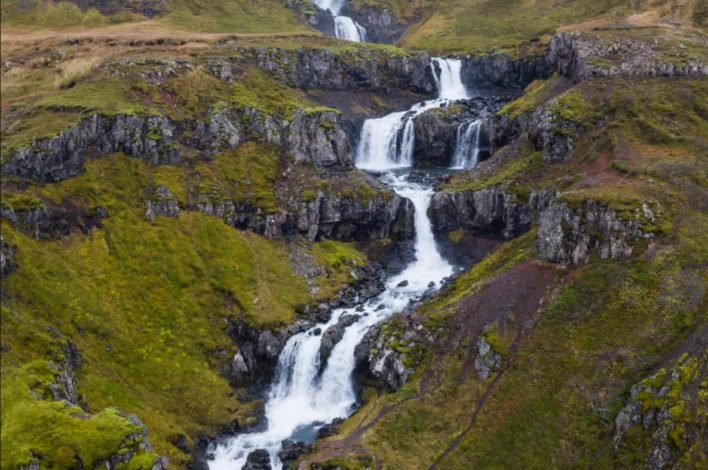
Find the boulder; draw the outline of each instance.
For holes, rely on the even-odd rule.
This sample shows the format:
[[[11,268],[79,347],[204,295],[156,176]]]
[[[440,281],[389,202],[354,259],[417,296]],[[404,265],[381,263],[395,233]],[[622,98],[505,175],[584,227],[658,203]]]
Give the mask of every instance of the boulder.
[[[242,467],[242,470],[271,470],[270,456],[267,450],[263,449],[256,449],[248,454],[246,462]]]
[[[358,321],[360,317],[359,315],[343,315],[336,324],[328,327],[322,335],[319,352],[320,364],[320,370],[324,370],[328,359],[334,347],[342,338],[347,327]]]

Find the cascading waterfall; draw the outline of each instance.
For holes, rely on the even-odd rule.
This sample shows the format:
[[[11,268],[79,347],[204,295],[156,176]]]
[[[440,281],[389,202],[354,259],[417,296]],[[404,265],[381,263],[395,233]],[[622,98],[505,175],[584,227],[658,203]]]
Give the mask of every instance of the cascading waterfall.
[[[460,125],[457,130],[457,139],[455,151],[453,156],[451,169],[467,169],[472,168],[477,165],[479,157],[480,148],[481,120],[476,120],[469,123],[465,123]]]
[[[433,193],[432,187],[407,181],[406,175],[389,172],[380,178],[400,196],[410,199],[415,209],[414,223],[416,232],[415,247],[415,259],[400,274],[388,278],[385,291],[377,297],[361,303],[358,313],[354,308],[334,310],[330,320],[291,337],[280,354],[273,384],[270,389],[265,408],[266,429],[261,432],[238,435],[216,446],[209,464],[211,470],[238,470],[244,465],[249,453],[258,448],[269,451],[272,469],[281,469],[282,465],[277,456],[284,439],[312,441],[318,428],[334,419],[348,417],[357,406],[352,375],[355,367],[354,349],[371,327],[404,309],[409,303],[431,288],[438,289],[443,280],[453,273],[453,268],[439,253],[427,213]],[[415,106],[410,111],[394,113],[382,118],[366,120],[362,129],[357,154],[357,166],[367,169],[388,170],[411,166],[413,150],[413,117],[426,109],[441,106],[450,100],[467,97],[460,80],[458,61],[443,67],[447,60],[435,59],[440,69],[438,98]],[[319,352],[322,336],[315,334],[315,330],[325,331],[345,315],[359,315],[358,320],[346,328],[343,337],[334,347],[321,374]]]
[[[415,105],[407,112],[395,112],[380,118],[368,119],[364,122],[356,154],[356,161],[359,168],[375,171],[383,171],[398,168],[404,168],[412,166],[413,162],[414,141],[415,137],[413,119],[424,111],[443,106],[453,101],[465,99],[469,97],[466,89],[461,79],[461,59],[432,58],[431,67],[437,88],[438,95],[436,99],[422,102]]]
[[[335,36],[338,38],[356,42],[366,42],[366,30],[351,18],[346,16],[335,16]]]
[[[313,0],[313,3],[324,10],[329,10],[334,17],[335,29],[335,37],[338,38],[356,42],[366,42],[366,30],[351,18],[347,16],[338,15],[344,6],[344,0]]]
[[[290,338],[280,355],[275,378],[269,394],[265,409],[267,428],[262,432],[239,435],[216,447],[209,465],[211,470],[238,470],[245,464],[248,454],[255,449],[266,449],[270,454],[272,468],[277,469],[283,468],[277,456],[284,439],[312,440],[318,428],[334,419],[347,417],[355,410],[356,400],[352,375],[355,366],[354,349],[360,343],[368,329],[388,317],[403,310],[411,300],[428,290],[431,282],[438,288],[442,280],[452,274],[453,268],[438,252],[427,211],[433,192],[432,188],[405,181],[405,177],[388,174],[384,179],[398,194],[411,200],[415,208],[415,225],[416,233],[415,250],[416,260],[407,266],[405,270],[387,280],[386,289],[381,295],[362,304],[363,312],[358,312],[359,320],[347,328],[342,338],[333,349],[322,374],[317,376],[320,368],[319,351],[322,335],[314,335],[315,328],[325,331],[330,326],[335,325],[344,314],[355,314],[354,308],[334,310],[329,321]],[[400,285],[404,280],[408,281],[407,285]]]

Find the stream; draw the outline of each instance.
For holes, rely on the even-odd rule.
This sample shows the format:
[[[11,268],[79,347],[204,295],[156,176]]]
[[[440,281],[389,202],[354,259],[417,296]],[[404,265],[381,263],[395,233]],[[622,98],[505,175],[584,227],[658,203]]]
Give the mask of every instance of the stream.
[[[265,408],[266,427],[264,431],[241,434],[215,445],[209,465],[211,470],[240,470],[245,463],[249,453],[259,448],[269,452],[272,469],[282,469],[278,454],[284,440],[311,442],[316,438],[318,429],[338,418],[346,418],[356,410],[357,404],[353,374],[355,366],[354,350],[371,327],[405,309],[407,305],[427,291],[439,289],[444,279],[453,273],[454,267],[443,258],[438,249],[427,212],[434,190],[429,185],[407,181],[408,171],[412,166],[414,129],[413,118],[427,109],[439,107],[468,96],[460,77],[460,60],[435,58],[431,64],[438,88],[438,97],[415,105],[407,111],[395,112],[380,118],[367,120],[362,126],[355,164],[362,170],[374,170],[380,174],[379,178],[400,196],[410,199],[415,207],[415,259],[402,272],[387,279],[385,291],[377,297],[364,302],[355,307],[338,309],[333,312],[330,320],[291,337],[280,354],[274,379],[269,391]],[[334,347],[321,374],[319,352],[322,335],[318,333],[337,323],[343,315],[359,315],[358,320],[346,328],[343,337]],[[470,141],[457,143],[467,146],[455,162],[457,166],[465,165],[474,149],[470,150]]]

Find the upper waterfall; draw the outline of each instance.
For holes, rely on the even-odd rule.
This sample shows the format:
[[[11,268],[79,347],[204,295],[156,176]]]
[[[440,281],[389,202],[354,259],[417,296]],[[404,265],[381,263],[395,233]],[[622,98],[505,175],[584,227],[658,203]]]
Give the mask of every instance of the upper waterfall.
[[[413,163],[414,142],[415,138],[413,120],[418,115],[427,110],[440,107],[452,101],[464,99],[469,97],[461,77],[461,59],[432,58],[430,65],[437,89],[437,98],[413,105],[409,111],[395,112],[380,118],[368,119],[363,124],[356,153],[356,164],[359,168],[376,171],[382,171],[391,169],[411,167]]]
[[[335,27],[334,33],[336,38],[357,42],[366,42],[366,30],[354,20],[347,16],[339,15],[345,4],[345,0],[312,0],[315,5],[324,10],[329,10],[334,19]]]

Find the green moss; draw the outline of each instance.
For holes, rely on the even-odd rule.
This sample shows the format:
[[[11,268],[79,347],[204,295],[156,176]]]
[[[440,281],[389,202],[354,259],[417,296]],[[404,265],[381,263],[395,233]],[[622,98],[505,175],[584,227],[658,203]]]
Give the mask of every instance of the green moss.
[[[501,333],[496,325],[484,330],[483,336],[489,344],[492,350],[499,354],[504,358],[508,358],[510,353],[508,344],[502,336]]]
[[[35,361],[20,367],[2,367],[2,469],[16,468],[29,465],[34,457],[38,459],[41,467],[63,469],[75,468],[78,458],[85,466],[92,467],[114,455],[130,451],[137,452],[143,431],[113,409],[109,408],[93,415],[88,415],[80,408],[63,401],[52,401],[49,386],[54,382],[57,372],[45,361]]]
[[[175,433],[190,435],[213,432],[236,417],[244,421],[252,412],[251,405],[239,402],[220,371],[236,347],[226,334],[227,320],[241,320],[257,327],[282,325],[292,321],[299,306],[314,300],[304,279],[294,274],[282,245],[250,233],[239,232],[213,216],[183,211],[178,218],[161,217],[151,223],[144,220],[146,185],[163,182],[177,193],[183,177],[176,168],[151,172],[144,162],[119,155],[88,161],[85,174],[56,184],[31,186],[16,196],[41,199],[59,204],[70,201],[78,207],[106,207],[110,216],[88,236],[77,234],[56,242],[38,242],[2,222],[3,240],[17,246],[17,262],[22,267],[3,281],[2,340],[2,367],[57,355],[58,346],[49,331],[59,331],[78,346],[84,361],[79,380],[81,390],[92,409],[117,408],[135,414],[148,426],[155,451],[179,466],[186,457],[168,442]],[[350,279],[351,266],[364,262],[355,247],[331,242],[313,249],[322,255],[321,266],[330,267],[330,276],[315,280],[330,294]],[[217,162],[213,164],[226,166],[215,171],[219,177],[239,179],[233,162]],[[255,172],[259,167],[255,159],[239,169]],[[244,145],[242,151],[268,152],[251,145]],[[267,153],[258,155],[258,159],[269,158]]]
[[[212,201],[220,201],[227,200],[239,203],[251,203],[265,213],[274,213],[276,209],[276,199],[274,189],[275,181],[278,175],[279,157],[277,149],[272,147],[247,142],[233,151],[217,155],[212,162],[197,164],[195,169],[199,176],[199,185],[198,190],[200,194],[207,194]]]
[[[86,112],[94,112],[108,116],[120,114],[134,115],[154,112],[137,101],[136,97],[131,95],[129,87],[125,81],[116,79],[103,79],[82,82],[72,88],[56,92],[37,101],[36,106],[52,109]]]
[[[522,96],[509,103],[500,109],[496,114],[507,116],[512,119],[516,119],[524,114],[531,113],[541,104],[546,90],[551,87],[558,80],[555,75],[553,78],[546,80],[536,80],[527,86]]]

